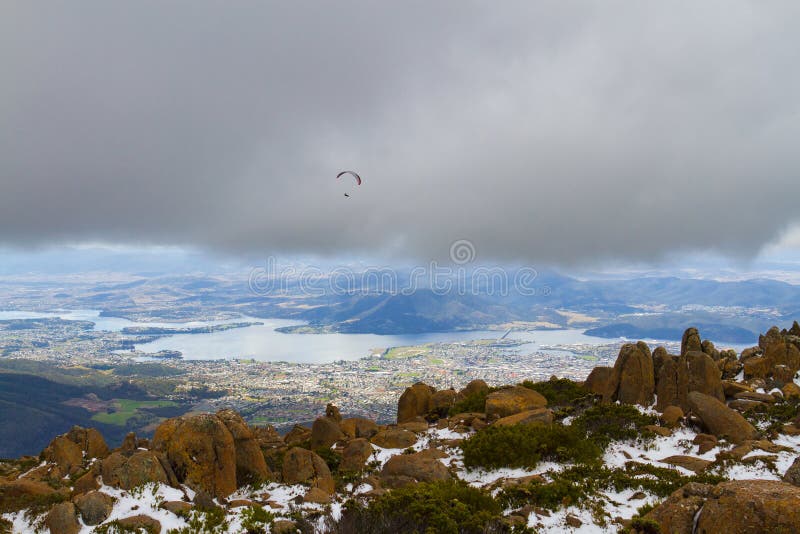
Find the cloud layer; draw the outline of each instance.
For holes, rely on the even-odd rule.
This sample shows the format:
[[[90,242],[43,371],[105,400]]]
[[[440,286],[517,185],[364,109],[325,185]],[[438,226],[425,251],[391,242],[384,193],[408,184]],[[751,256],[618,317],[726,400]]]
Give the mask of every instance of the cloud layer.
[[[392,254],[412,258],[443,258],[456,239],[471,239],[481,258],[569,264],[607,258],[654,259],[670,252],[713,249],[740,256],[752,255],[798,219],[800,113],[797,27],[800,7],[796,2],[719,1],[699,3],[563,2],[351,2],[155,2],[9,3],[0,8],[0,244],[27,245],[81,240],[199,246],[231,251]],[[356,169],[365,179],[360,188],[333,178],[340,169]]]

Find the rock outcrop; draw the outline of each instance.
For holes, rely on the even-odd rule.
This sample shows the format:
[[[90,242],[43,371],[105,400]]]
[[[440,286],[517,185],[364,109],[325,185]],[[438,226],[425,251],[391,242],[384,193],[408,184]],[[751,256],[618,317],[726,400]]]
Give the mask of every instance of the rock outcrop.
[[[646,343],[640,342],[634,344],[625,344],[621,348],[613,369],[611,376],[603,393],[604,402],[618,401],[627,404],[637,404],[643,406],[649,406],[653,403],[655,387],[652,355]]]
[[[333,493],[335,486],[330,470],[324,460],[318,455],[311,451],[297,447],[294,447],[287,452],[284,458],[282,470],[282,479],[285,484],[309,483],[313,486],[324,490],[329,493]]]
[[[435,391],[432,387],[422,383],[416,383],[405,390],[398,402],[397,422],[400,423],[410,421],[417,417],[423,417],[431,411],[433,395]]]
[[[388,460],[381,471],[381,481],[384,486],[390,488],[395,488],[418,482],[427,482],[450,479],[452,476],[447,468],[436,458],[435,454],[425,451],[411,454],[396,455]]]
[[[179,481],[196,490],[202,490],[223,499],[237,489],[236,465],[236,448],[232,434],[220,418],[212,414],[202,414],[165,420],[156,430],[153,440],[153,449],[164,453]]]
[[[688,394],[688,403],[693,413],[698,416],[711,433],[720,438],[725,438],[734,443],[740,443],[757,437],[757,430],[737,412],[729,408],[716,398],[695,391]]]
[[[259,442],[252,431],[241,416],[231,409],[218,411],[217,416],[223,423],[233,437],[235,454],[236,470],[236,482],[239,487],[248,484],[256,484],[270,478],[272,474],[266,464]]]
[[[530,389],[520,386],[507,387],[489,394],[486,399],[485,411],[488,418],[502,418],[522,412],[545,407],[548,401],[539,393]]]

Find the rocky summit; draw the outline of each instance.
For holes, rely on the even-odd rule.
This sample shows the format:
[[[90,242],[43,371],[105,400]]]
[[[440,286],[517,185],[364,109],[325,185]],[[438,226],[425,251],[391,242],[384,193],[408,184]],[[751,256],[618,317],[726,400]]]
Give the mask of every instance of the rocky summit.
[[[52,440],[39,456],[0,461],[0,533],[48,532],[55,534],[134,532],[155,533],[217,533],[300,532],[345,533],[620,532],[640,534],[800,532],[800,326],[796,323],[788,330],[773,328],[761,336],[758,345],[742,351],[719,350],[694,327],[685,332],[678,355],[642,342],[624,344],[613,367],[596,367],[582,383],[564,379],[491,386],[478,379],[459,389],[438,390],[422,382],[410,385],[397,401],[397,424],[382,425],[365,418],[343,416],[337,407],[329,404],[309,428],[298,426],[282,437],[271,427],[251,426],[237,412],[193,413],[163,421],[148,440],[129,434],[118,448],[112,450],[98,430],[76,427]]]

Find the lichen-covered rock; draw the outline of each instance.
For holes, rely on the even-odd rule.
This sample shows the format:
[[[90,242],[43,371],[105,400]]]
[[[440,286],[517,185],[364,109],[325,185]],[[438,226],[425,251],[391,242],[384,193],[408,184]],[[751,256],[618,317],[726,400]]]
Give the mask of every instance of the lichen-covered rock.
[[[78,496],[73,501],[79,512],[83,521],[87,525],[92,526],[100,524],[108,518],[113,508],[114,500],[110,495],[97,491],[91,491],[91,492]]]
[[[77,534],[82,528],[77,516],[76,508],[74,504],[70,502],[65,502],[54,505],[45,517],[45,525],[49,530],[51,534]]]
[[[510,426],[522,424],[533,424],[537,423],[542,424],[549,424],[553,422],[553,414],[552,410],[545,408],[538,408],[538,409],[522,412],[502,418],[494,422],[493,425],[498,426]]]
[[[153,440],[153,448],[164,453],[179,481],[196,490],[202,489],[220,498],[224,498],[237,489],[236,465],[236,449],[233,436],[221,419],[214,414],[201,414],[170,419],[163,422],[156,430]]]
[[[655,387],[653,361],[649,348],[646,343],[640,341],[635,344],[626,344],[622,346],[614,366],[613,372],[603,395],[603,402],[609,402],[618,401],[625,404],[638,404],[644,406],[649,406],[653,403]]]
[[[719,483],[713,490],[705,502],[697,520],[696,529],[697,534],[716,534],[722,532],[733,532],[741,534],[792,532],[800,532],[800,488],[783,482],[764,480],[737,480]]]
[[[697,328],[691,327],[686,329],[682,337],[681,346],[681,351],[680,355],[683,355],[690,351],[702,351],[702,345],[700,336]]]
[[[423,451],[418,453],[397,455],[388,460],[381,471],[381,484],[388,488],[395,488],[418,482],[429,482],[453,478],[447,468],[433,454]]]
[[[342,452],[342,459],[339,468],[342,471],[350,471],[352,472],[361,471],[373,453],[373,447],[367,439],[362,438],[358,438],[349,442]]]
[[[693,413],[698,416],[711,433],[720,438],[724,437],[730,441],[737,444],[757,437],[757,431],[745,418],[715,398],[693,390],[688,396],[688,402]]]
[[[710,356],[705,353],[697,351],[688,351],[681,359],[685,359],[688,372],[687,392],[697,391],[715,398],[721,401],[725,400],[721,377],[721,372],[716,364]]]
[[[612,367],[602,366],[594,367],[584,382],[583,387],[588,391],[596,395],[603,395],[609,387],[609,383],[614,373],[614,369]]]
[[[397,422],[401,423],[412,420],[418,416],[425,416],[431,411],[432,405],[432,398],[434,393],[434,389],[423,383],[417,383],[405,389],[398,402]]]
[[[297,424],[282,438],[287,446],[296,446],[310,440],[311,438],[311,429]]]
[[[173,482],[167,472],[164,465],[158,455],[151,451],[139,451],[129,457],[125,457],[121,452],[113,453],[102,462],[101,471],[104,484],[125,489],[131,489],[149,483],[160,483],[169,484]]]
[[[161,523],[157,520],[149,516],[143,514],[139,514],[117,520],[119,525],[127,532],[138,532],[157,533],[161,532]]]
[[[67,434],[68,438],[79,446],[88,459],[95,458],[101,459],[108,455],[110,451],[105,440],[99,431],[93,428],[85,428],[78,426],[74,426]]]
[[[328,467],[324,460],[318,455],[311,451],[297,447],[294,447],[287,452],[284,458],[282,473],[283,482],[287,484],[308,483],[325,490],[329,493],[333,493],[335,485],[332,476]]]
[[[539,393],[530,389],[520,386],[513,386],[513,387],[501,389],[489,394],[486,399],[486,413],[488,418],[502,418],[522,412],[544,407],[547,405],[547,400]]]
[[[335,443],[345,437],[339,425],[335,419],[326,416],[317,418],[312,425],[311,434],[311,448],[329,448]]]
[[[369,419],[358,417],[351,418],[343,419],[340,426],[345,435],[351,438],[364,438],[368,439],[378,433],[378,425],[373,421]]]
[[[66,435],[55,437],[42,453],[43,458],[48,462],[52,462],[59,466],[65,473],[74,473],[79,469],[83,462],[83,449],[73,441]]]
[[[443,417],[447,415],[450,409],[454,404],[457,398],[457,394],[454,389],[438,390],[432,395],[431,402],[431,411],[441,417]]]
[[[487,383],[483,380],[479,379],[476,379],[469,382],[463,389],[459,391],[458,395],[459,399],[474,395],[480,394],[484,395],[488,394],[489,390]]]
[[[693,534],[694,518],[703,505],[706,499],[711,493],[713,486],[705,484],[689,483],[672,493],[665,501],[645,515],[645,519],[653,520],[659,525],[661,534]]]
[[[240,415],[232,410],[228,409],[217,412],[217,417],[221,420],[233,437],[234,443],[236,463],[236,479],[238,487],[250,484],[255,485],[270,478],[272,474],[267,466],[258,440],[253,432]]]
[[[402,428],[390,427],[380,431],[376,435],[371,438],[371,442],[379,447],[392,449],[399,448],[406,448],[412,446],[417,440],[417,436],[412,432]]]

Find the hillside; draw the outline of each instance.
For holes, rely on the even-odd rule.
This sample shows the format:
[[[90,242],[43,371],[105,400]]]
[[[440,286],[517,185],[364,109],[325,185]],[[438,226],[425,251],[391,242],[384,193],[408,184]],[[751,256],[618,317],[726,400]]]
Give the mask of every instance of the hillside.
[[[333,404],[308,427],[297,426],[283,437],[270,427],[249,426],[234,410],[165,419],[150,440],[128,435],[120,447],[110,450],[101,431],[76,427],[53,439],[39,456],[0,461],[0,531],[29,532],[40,527],[53,533],[168,532],[321,532],[330,533],[465,532],[629,532],[797,532],[800,525],[800,324],[786,331],[773,328],[759,338],[759,346],[737,354],[731,350],[719,351],[694,328],[684,331],[679,355],[641,342],[623,345],[613,367],[596,367],[582,384],[554,377],[550,381],[491,387],[477,379],[460,390],[438,390],[421,383],[408,387],[397,402],[397,424],[381,425],[364,418],[343,417]]]

